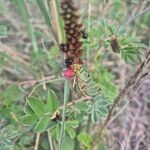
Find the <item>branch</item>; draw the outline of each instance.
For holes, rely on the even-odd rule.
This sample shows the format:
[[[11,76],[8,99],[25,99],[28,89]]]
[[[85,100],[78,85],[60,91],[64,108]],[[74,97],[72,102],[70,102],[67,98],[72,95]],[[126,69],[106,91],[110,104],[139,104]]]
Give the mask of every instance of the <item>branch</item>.
[[[37,133],[36,136],[36,140],[34,148],[34,150],[38,150],[38,148],[40,137],[40,133]]]
[[[139,13],[128,20],[122,25],[123,27],[127,25],[142,15],[150,11],[150,7],[147,8],[140,13]]]
[[[141,73],[142,73],[145,67],[149,64],[150,60],[150,51],[149,51],[145,59],[140,65],[134,74],[123,89],[121,91],[117,97],[116,97],[112,106],[110,109],[107,117],[100,129],[99,132],[94,139],[91,144],[93,146],[95,146],[98,141],[99,143],[99,141],[101,138],[104,130],[107,125],[111,119],[113,112],[117,104],[121,101],[122,97],[124,97],[131,87],[133,84],[133,86],[137,83],[136,81],[138,78],[140,74]],[[145,76],[141,75],[141,79],[145,78],[149,73],[147,71],[147,73],[143,75]],[[133,90],[132,92],[134,92]]]
[[[67,106],[69,108],[73,106],[78,103],[82,102],[83,101],[87,101],[91,99],[91,97],[87,96],[85,97],[83,97],[77,100],[74,100],[68,103]],[[61,109],[64,108],[64,104],[63,106],[61,106],[57,109]]]

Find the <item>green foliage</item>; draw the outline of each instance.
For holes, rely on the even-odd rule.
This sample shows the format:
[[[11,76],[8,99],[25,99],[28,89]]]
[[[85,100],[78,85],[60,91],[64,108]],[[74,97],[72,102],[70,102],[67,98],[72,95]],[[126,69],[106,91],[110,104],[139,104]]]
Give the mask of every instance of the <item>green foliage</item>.
[[[135,63],[135,59],[133,58],[137,57],[135,58],[140,58],[141,53],[140,49],[145,49],[145,48],[147,49],[146,45],[142,43],[138,40],[132,37],[120,37],[120,41],[121,53],[122,58],[124,59],[126,63],[133,63],[133,64]]]
[[[18,150],[21,149],[27,145],[28,145],[28,148],[32,148],[32,142],[34,141],[33,136],[34,138],[33,134],[30,134],[28,130],[20,129],[20,127],[12,124],[11,125],[7,125],[0,130],[0,149],[3,150],[14,149]],[[17,142],[16,140],[17,138]]]
[[[36,125],[34,129],[34,131],[39,132],[44,132],[46,130],[50,119],[49,120],[49,116],[45,116],[41,118],[40,119]]]
[[[101,41],[104,47],[110,50],[111,50],[111,44],[112,40],[111,37],[114,36],[116,37],[117,42],[119,46],[121,57],[126,61],[124,62],[133,64],[139,59],[143,49],[148,49],[148,47],[137,38],[135,36],[129,35],[127,31],[123,26],[115,25],[108,23],[105,19],[101,20],[97,20],[93,19],[91,23],[91,28],[89,32],[89,38],[86,40],[84,40],[84,48],[87,49],[89,48],[98,49],[98,46]],[[96,27],[95,28],[95,23],[98,26]]]
[[[78,139],[87,150],[90,150],[91,148],[91,144],[92,140],[91,136],[86,133],[87,132],[82,132],[78,135]]]
[[[0,38],[5,38],[7,35],[7,26],[3,25],[0,24]]]
[[[74,106],[81,111],[86,112],[88,108],[88,104],[84,102],[79,102],[81,103],[78,103]]]
[[[20,119],[21,123],[28,125],[36,124],[34,130],[37,132],[44,132],[47,128],[49,124],[50,118],[50,116],[46,115],[47,108],[47,104],[43,104],[45,103],[43,102],[39,99],[35,97],[30,97],[32,96],[28,97],[27,98],[27,103],[24,109],[24,111],[26,114],[27,115],[23,115]],[[53,102],[51,106],[52,109],[49,110],[49,113],[52,113],[53,108],[55,108],[58,101],[56,95],[55,96],[55,99],[51,99]],[[53,92],[49,93],[48,98],[50,98],[53,98],[51,97],[50,97],[50,93],[51,94],[53,94],[53,95],[51,95],[52,96],[54,96],[54,95],[54,93],[52,93]],[[57,100],[56,102],[53,101]],[[50,103],[50,99],[49,100]]]
[[[24,110],[24,113],[27,114],[33,114],[34,112],[29,105],[26,105],[23,110]]]
[[[48,93],[47,106],[46,106],[48,111],[52,113],[53,113],[57,110],[58,104],[58,99],[54,92],[51,90],[49,90]]]
[[[18,106],[16,110],[16,106],[22,99],[23,94],[20,91],[17,85],[13,84],[8,86],[6,86],[8,87],[1,90],[0,91],[0,118],[2,118],[6,121],[11,120],[11,122],[14,122],[14,120],[13,120],[11,115],[10,115],[12,112],[16,114],[20,114],[22,110],[22,108]]]
[[[74,150],[75,146],[75,140],[71,139],[69,136],[65,136],[62,147],[62,150]]]
[[[53,12],[51,12],[53,7],[52,3],[46,0],[43,1],[39,0],[28,1],[22,0],[0,0],[0,62],[0,139],[0,149],[4,150],[13,149],[17,150],[24,149],[34,149],[35,140],[35,136],[34,132],[42,133],[40,137],[39,149],[45,150],[49,149],[49,145],[45,131],[50,131],[50,133],[54,147],[60,142],[60,138],[63,114],[64,107],[62,103],[64,89],[60,83],[44,84],[31,96],[27,97],[26,104],[25,98],[31,90],[34,84],[52,77],[59,78],[62,74],[62,68],[63,64],[57,44],[57,29],[53,20],[58,20],[54,17],[58,17],[63,42],[65,42],[64,33],[64,27],[62,19],[59,14],[60,1],[55,1],[57,13],[56,16],[52,16]],[[83,14],[82,20],[88,34],[88,38],[82,40],[84,53],[82,57],[85,64],[88,63],[88,69],[82,68],[78,75],[79,84],[77,80],[77,92],[71,89],[71,93],[69,96],[69,102],[75,97],[81,99],[80,95],[92,97],[91,98],[66,108],[64,126],[62,150],[85,149],[92,149],[91,144],[92,140],[91,133],[93,135],[92,125],[96,124],[105,119],[108,114],[108,108],[110,108],[115,98],[118,94],[119,85],[115,81],[121,80],[113,71],[114,68],[119,73],[118,66],[122,59],[128,64],[132,64],[132,68],[135,68],[137,63],[148,48],[149,42],[149,23],[150,13],[143,14],[134,20],[130,24],[126,24],[126,18],[130,13],[130,7],[137,8],[139,2],[135,0],[131,2],[127,1],[115,0],[108,2],[104,0],[90,0],[88,6],[89,6],[88,15]],[[106,149],[106,142],[99,144],[98,149],[102,150]],[[114,37],[119,46],[117,50],[112,46],[113,40]],[[149,5],[145,2],[140,11],[134,13],[137,14]],[[86,10],[86,5],[81,5],[81,10]],[[110,63],[114,63],[115,67],[106,66]],[[23,83],[21,87],[17,87],[20,82]],[[23,109],[24,113],[21,111],[25,102],[25,105]],[[29,126],[24,128],[19,125]],[[18,118],[20,118],[20,124],[18,124]],[[87,132],[82,132],[85,128]],[[90,7],[92,8],[90,13]],[[128,16],[132,18],[133,16]]]
[[[73,139],[75,138],[76,134],[75,130],[71,127],[67,127],[67,129],[66,129],[70,137]]]
[[[21,122],[26,125],[31,125],[36,123],[37,117],[35,114],[26,114],[28,115],[23,115],[20,119]]]
[[[22,124],[31,126],[34,125],[34,131],[37,132],[43,132],[47,130],[53,131],[53,134],[56,135],[56,139],[59,140],[60,130],[61,120],[62,118],[60,113],[58,110],[58,99],[54,91],[50,90],[49,89],[46,103],[45,103],[39,99],[31,96],[27,97],[27,104],[25,105],[24,112],[27,114],[20,117],[20,120]],[[76,135],[75,128],[79,127],[78,126],[78,121],[76,120],[69,120],[69,117],[64,124],[65,128],[65,130],[69,135],[71,138],[75,138]]]
[[[33,26],[32,25],[30,21],[29,15],[26,5],[27,4],[23,1],[25,0],[17,0],[17,3],[21,13],[23,19],[26,25],[27,31],[30,36],[32,43],[33,48],[36,53],[38,50],[36,39]]]
[[[45,20],[45,21],[49,27],[50,29],[52,26],[51,21],[48,11],[47,12],[46,7],[44,1],[38,0],[36,0],[37,4],[38,4],[39,8],[41,11]]]
[[[86,83],[84,84],[88,87],[86,87],[86,91],[85,91],[88,96],[92,96],[91,97],[92,100],[87,103],[89,104],[85,103],[84,105],[85,105],[84,111],[88,113],[90,116],[91,114],[91,119],[94,124],[99,122],[100,120],[101,119],[107,115],[108,113],[107,107],[105,106],[110,106],[112,103],[113,102],[109,100],[103,93],[99,88],[97,84],[94,81],[88,72],[85,68],[82,68],[80,72],[79,74],[78,72],[78,78],[80,79],[80,83]],[[80,110],[83,108],[79,107],[79,111]],[[81,104],[79,102],[79,104],[77,106]],[[109,93],[105,94],[108,95],[108,94]],[[104,105],[101,105],[102,104]]]
[[[45,111],[45,107],[43,102],[37,98],[35,97],[28,97],[27,100],[28,105],[30,106],[36,115],[40,117],[44,115]]]
[[[72,121],[67,121],[66,120],[65,125],[73,128],[77,128],[78,126],[78,121],[76,120]]]
[[[19,134],[20,133],[16,131],[18,130],[14,130],[14,127],[10,126],[8,126],[4,128],[0,131],[0,149],[5,150],[7,150],[12,147],[13,143],[13,141]]]
[[[98,83],[103,93],[107,98],[110,102],[113,102],[114,98],[118,95],[118,90],[117,86],[113,83],[114,79],[113,75],[109,72],[108,72],[106,68],[102,66],[97,66],[99,67],[96,67],[94,72],[93,75],[94,80]]]

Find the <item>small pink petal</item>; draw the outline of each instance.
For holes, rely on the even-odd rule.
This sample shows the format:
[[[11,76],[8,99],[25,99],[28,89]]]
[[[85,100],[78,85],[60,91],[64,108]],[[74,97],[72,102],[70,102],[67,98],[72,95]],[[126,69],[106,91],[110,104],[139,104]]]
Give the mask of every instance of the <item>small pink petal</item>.
[[[64,76],[64,77],[71,78],[74,76],[74,72],[73,69],[69,68],[66,70],[65,69]]]

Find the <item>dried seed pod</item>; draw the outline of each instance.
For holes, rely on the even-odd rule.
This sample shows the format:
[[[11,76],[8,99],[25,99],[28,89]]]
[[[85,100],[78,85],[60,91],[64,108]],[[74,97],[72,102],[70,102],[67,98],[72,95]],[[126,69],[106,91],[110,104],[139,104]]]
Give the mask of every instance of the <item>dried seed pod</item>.
[[[112,50],[116,53],[120,53],[120,47],[117,37],[114,35],[113,35],[110,37],[111,43],[110,42]]]
[[[55,122],[60,121],[62,118],[60,113],[59,112],[55,112],[51,118],[52,121]]]
[[[73,58],[69,57],[65,59],[65,64],[68,69],[73,63]]]
[[[66,44],[62,43],[59,45],[59,50],[65,53],[69,52],[68,51]]]
[[[88,37],[88,35],[86,31],[85,30],[81,30],[81,36],[83,39],[87,39]]]

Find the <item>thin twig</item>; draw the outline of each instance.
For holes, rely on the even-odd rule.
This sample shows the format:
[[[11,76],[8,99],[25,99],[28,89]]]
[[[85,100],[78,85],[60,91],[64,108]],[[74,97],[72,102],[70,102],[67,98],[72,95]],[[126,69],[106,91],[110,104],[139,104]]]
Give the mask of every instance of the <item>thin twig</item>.
[[[37,133],[36,136],[36,142],[34,148],[34,150],[38,150],[38,148],[40,137],[40,133]]]
[[[140,13],[139,13],[128,20],[122,25],[123,27],[127,25],[142,15],[150,11],[150,7],[147,8]]]
[[[67,102],[67,107],[69,107],[69,108],[73,106],[78,103],[79,103],[83,101],[87,101],[91,99],[91,97],[87,96],[85,97],[83,97],[77,100],[74,100],[68,103]],[[61,106],[57,109],[61,109],[64,108],[64,104],[63,106]]]
[[[19,83],[18,86],[20,90],[24,93],[30,94],[29,93],[25,91],[22,87],[22,85],[28,84],[28,86],[32,85],[38,83],[44,82],[52,80],[55,80],[55,76],[47,76],[45,77],[43,78],[45,79],[39,80],[34,79],[32,80],[24,81]],[[29,84],[30,84],[31,85],[29,85]]]
[[[49,130],[47,130],[48,142],[49,142],[50,150],[53,150],[53,145],[51,135]]]
[[[69,84],[69,80],[67,79],[65,80],[64,89],[64,105],[62,117],[62,120],[61,124],[62,122],[61,127],[60,136],[58,150],[62,150],[62,143],[64,135],[64,129],[66,114],[67,104],[69,92],[69,87],[70,89]]]
[[[94,139],[91,144],[93,146],[95,146],[98,141],[99,143],[99,139],[100,140],[104,130],[107,125],[111,119],[113,112],[116,107],[116,106],[120,101],[122,98],[123,97],[124,97],[131,87],[131,86],[135,84],[135,82],[139,75],[148,64],[149,64],[150,60],[150,51],[149,51],[146,57],[146,58],[140,65],[134,74],[123,89],[121,91],[117,97],[116,97],[112,106],[110,109],[107,117],[100,129],[98,133]]]
[[[44,84],[54,82],[59,82],[57,81],[61,82],[59,81],[64,81],[64,78],[60,78],[58,79],[51,80],[45,81],[44,81],[35,86],[31,92],[30,92],[29,96],[31,96],[36,89],[40,86]]]
[[[90,31],[91,19],[91,5],[89,1],[88,4],[89,2],[88,7],[88,33]],[[87,65],[89,68],[90,64],[90,59],[89,61],[90,57],[90,48],[88,46],[87,51]]]

